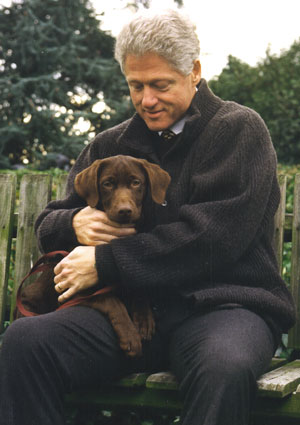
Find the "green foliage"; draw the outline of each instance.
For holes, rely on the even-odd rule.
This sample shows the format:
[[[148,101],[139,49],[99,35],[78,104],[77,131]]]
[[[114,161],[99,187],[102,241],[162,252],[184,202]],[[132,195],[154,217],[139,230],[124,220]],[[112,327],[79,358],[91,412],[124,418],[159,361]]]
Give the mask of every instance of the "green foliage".
[[[0,20],[0,168],[8,167],[25,159],[38,165],[45,157],[46,153],[55,152],[67,154],[71,158],[76,158],[78,154],[94,134],[130,116],[132,112],[126,83],[113,56],[114,38],[100,29],[100,22],[87,0],[26,0],[14,3],[9,7],[1,7]],[[104,101],[102,111],[95,112],[93,108],[100,101]],[[78,119],[86,125],[84,131],[77,127]]]
[[[265,121],[270,131],[280,162],[291,164],[300,162],[300,40],[293,43],[290,49],[282,51],[280,55],[271,54],[268,50],[264,59],[254,67],[249,66],[233,56],[229,56],[227,65],[223,70],[219,77],[209,82],[210,86],[215,93],[226,100],[232,100],[250,107],[257,111]]]

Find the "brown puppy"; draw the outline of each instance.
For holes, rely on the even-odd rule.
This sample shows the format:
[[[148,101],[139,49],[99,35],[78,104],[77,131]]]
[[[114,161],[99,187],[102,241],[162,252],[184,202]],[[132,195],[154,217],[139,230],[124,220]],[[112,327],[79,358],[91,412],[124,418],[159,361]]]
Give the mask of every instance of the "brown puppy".
[[[91,207],[96,207],[105,211],[110,220],[125,225],[136,224],[141,217],[143,202],[147,189],[150,189],[153,201],[160,204],[164,201],[167,188],[170,182],[170,176],[158,166],[147,161],[127,156],[120,155],[100,160],[96,160],[92,165],[77,175],[75,179],[75,190],[87,203]],[[151,339],[155,329],[155,325],[151,310],[146,300],[133,297],[131,305],[131,319],[123,302],[113,293],[102,294],[80,303],[98,310],[108,316],[117,335],[121,349],[125,351],[127,355],[133,357],[141,354],[142,347],[141,339]],[[54,274],[52,270],[43,273],[38,280],[24,289],[21,295],[23,305],[29,310],[41,314],[53,310],[58,307],[57,297],[53,283]],[[16,318],[21,317],[20,311],[16,313]]]
[[[167,188],[170,182],[170,176],[158,166],[147,161],[127,156],[119,155],[101,160],[97,160],[89,167],[77,175],[75,179],[75,189],[80,196],[85,199],[89,207],[97,207],[105,211],[110,220],[122,224],[136,224],[141,217],[143,201],[148,187],[151,191],[153,201],[160,204],[164,201]],[[146,301],[133,297],[131,307],[131,314],[134,325],[132,328],[132,323],[124,306],[118,298],[110,294],[103,296],[99,296],[86,304],[107,314],[119,337],[120,345],[125,351],[131,346],[129,353],[140,353],[141,347],[140,336],[144,339],[150,339],[155,329],[155,325],[150,307]],[[104,308],[104,297],[110,302]],[[111,302],[115,304],[112,309]],[[135,334],[137,328],[139,335]]]

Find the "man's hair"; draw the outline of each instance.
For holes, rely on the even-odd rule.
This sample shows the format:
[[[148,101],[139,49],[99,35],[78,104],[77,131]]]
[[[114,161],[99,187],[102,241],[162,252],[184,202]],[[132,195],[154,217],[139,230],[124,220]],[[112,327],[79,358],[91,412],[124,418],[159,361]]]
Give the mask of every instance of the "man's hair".
[[[185,76],[189,75],[192,71],[194,65],[194,61],[199,58],[200,50],[200,44],[196,32],[196,27],[187,16],[181,14],[174,10],[168,10],[156,14],[148,13],[143,15],[139,15],[123,27],[117,38],[115,48],[115,58],[119,63],[123,74],[126,57],[130,54],[137,56],[142,56],[148,53],[155,53],[168,61],[168,63]]]

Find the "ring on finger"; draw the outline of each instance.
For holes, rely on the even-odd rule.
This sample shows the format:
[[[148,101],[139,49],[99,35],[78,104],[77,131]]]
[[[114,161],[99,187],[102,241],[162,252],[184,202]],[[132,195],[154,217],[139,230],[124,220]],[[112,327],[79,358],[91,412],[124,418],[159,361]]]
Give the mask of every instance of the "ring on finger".
[[[61,284],[59,284],[61,283],[57,284],[57,287],[61,293],[62,291]]]

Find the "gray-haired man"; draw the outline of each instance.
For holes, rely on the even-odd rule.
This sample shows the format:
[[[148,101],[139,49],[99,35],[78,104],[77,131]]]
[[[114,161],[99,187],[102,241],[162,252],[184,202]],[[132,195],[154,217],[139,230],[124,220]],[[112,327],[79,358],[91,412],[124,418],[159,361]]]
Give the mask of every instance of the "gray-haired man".
[[[156,16],[135,18],[124,27],[117,39],[116,54],[128,83],[132,100],[137,112],[131,119],[98,135],[92,143],[84,149],[70,173],[67,199],[50,203],[37,221],[36,228],[41,250],[63,249],[72,251],[56,268],[55,286],[62,302],[83,289],[90,287],[98,288],[117,283],[128,293],[133,291],[149,298],[154,310],[157,330],[152,340],[144,344],[142,358],[128,359],[120,349],[111,325],[100,313],[85,307],[75,307],[37,317],[19,320],[12,324],[6,333],[1,356],[1,399],[0,419],[6,425],[63,425],[63,396],[66,392],[118,378],[132,371],[170,369],[177,375],[184,404],[181,420],[184,425],[245,425],[249,423],[250,408],[255,394],[256,380],[268,365],[282,332],[287,330],[294,322],[294,307],[291,297],[279,275],[272,246],[273,218],[279,202],[279,193],[276,176],[276,156],[267,130],[262,120],[254,111],[231,102],[225,102],[214,96],[201,76],[199,57],[199,42],[192,23],[176,12],[171,11]],[[163,167],[172,177],[164,205],[149,205],[145,210],[144,225],[141,229],[121,228],[109,221],[105,213],[89,207],[74,191],[73,181],[76,175],[95,160],[118,154],[124,154],[146,159]],[[165,130],[172,130],[175,136],[164,140],[160,134]]]

